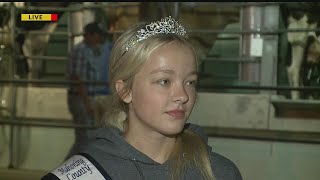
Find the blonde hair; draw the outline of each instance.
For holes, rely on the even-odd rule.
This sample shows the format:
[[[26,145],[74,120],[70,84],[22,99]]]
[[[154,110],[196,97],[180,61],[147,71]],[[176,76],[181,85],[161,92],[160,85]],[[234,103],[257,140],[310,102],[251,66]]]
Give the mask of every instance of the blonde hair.
[[[125,47],[126,43],[134,36],[135,36],[138,30],[145,27],[146,24],[142,23],[134,26],[122,34],[116,41],[112,50],[109,62],[109,79],[111,89],[113,93],[112,106],[111,110],[107,113],[107,117],[104,121],[104,125],[118,128],[120,131],[125,132],[128,125],[127,115],[128,111],[128,104],[127,104],[119,97],[129,92],[132,88],[134,76],[139,71],[141,67],[149,57],[152,52],[163,45],[173,42],[177,42],[184,46],[189,47],[193,52],[195,58],[197,61],[197,55],[191,43],[188,38],[174,34],[167,34],[155,35],[137,43],[126,52]],[[210,160],[206,144],[199,136],[187,130],[185,130],[178,135],[176,146],[170,157],[170,173],[169,175],[172,180],[181,179],[188,167],[195,167],[205,179],[210,180],[214,179],[210,163]],[[124,80],[124,87],[121,91],[119,96],[115,89],[115,85],[118,80]]]

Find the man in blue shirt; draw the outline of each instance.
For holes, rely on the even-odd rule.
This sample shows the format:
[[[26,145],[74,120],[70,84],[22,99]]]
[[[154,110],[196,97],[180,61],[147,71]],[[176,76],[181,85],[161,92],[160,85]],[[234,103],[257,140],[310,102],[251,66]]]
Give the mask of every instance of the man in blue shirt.
[[[107,32],[103,26],[96,22],[87,24],[84,28],[84,37],[83,41],[77,44],[70,53],[69,60],[67,67],[66,77],[68,80],[80,82],[79,84],[70,85],[68,89],[68,104],[69,110],[72,115],[72,119],[75,124],[88,125],[94,125],[96,120],[94,110],[95,102],[97,96],[106,96],[109,92],[109,88],[107,83],[103,85],[80,83],[86,81],[103,81],[107,82],[108,78],[108,61],[112,46],[112,42],[106,39]],[[79,148],[85,145],[90,137],[90,130],[83,128],[75,128],[75,141],[66,158],[71,156],[78,152]]]

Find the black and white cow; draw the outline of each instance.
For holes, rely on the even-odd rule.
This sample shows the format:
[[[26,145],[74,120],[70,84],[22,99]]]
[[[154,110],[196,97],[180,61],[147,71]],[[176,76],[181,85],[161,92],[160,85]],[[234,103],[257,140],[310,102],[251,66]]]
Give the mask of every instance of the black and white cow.
[[[308,86],[316,84],[320,84],[320,79],[319,75],[317,71],[320,58],[320,32],[314,31],[308,31],[304,32],[288,32],[287,35],[288,41],[290,45],[289,51],[290,53],[288,66],[287,69],[289,84],[293,87]],[[288,30],[297,29],[315,29],[320,27],[320,14],[319,10],[320,6],[320,3],[305,2],[303,3],[290,3],[286,4],[282,10],[284,11],[283,13],[286,19],[286,26]],[[291,91],[291,99],[295,100],[303,98],[315,98],[317,92],[312,92],[314,93],[307,92]]]
[[[18,28],[23,31],[26,31],[26,33],[20,34],[18,36],[20,39],[20,45],[22,48],[23,55],[27,57],[27,60],[29,68],[29,72],[28,79],[35,79],[39,78],[43,72],[43,66],[44,64],[42,60],[29,58],[35,56],[41,56],[45,53],[48,43],[50,39],[50,34],[54,32],[58,24],[58,21],[46,22],[42,21],[42,22],[37,21],[33,22],[28,21],[21,21],[19,15],[16,20]],[[33,13],[37,14],[46,13],[50,14],[51,13],[58,14],[58,18],[62,16],[64,12],[58,12],[53,9],[56,7],[66,7],[70,5],[70,2],[31,2],[27,5],[34,7],[49,7],[53,10],[22,10],[18,15],[22,13],[29,14]],[[37,34],[33,32],[38,31],[43,34]]]
[[[21,2],[17,3],[9,2],[4,2],[0,3],[0,28],[1,32],[0,37],[0,44],[10,47],[16,51],[15,53],[23,55],[27,57],[16,60],[18,73],[24,79],[26,72],[29,68],[28,79],[38,79],[43,69],[43,61],[38,59],[39,60],[32,59],[32,56],[40,56],[44,55],[46,49],[51,35],[55,30],[58,24],[58,21],[21,21],[20,14],[40,14],[44,13],[49,14],[58,14],[59,18],[66,12],[62,11],[56,11],[55,8],[73,7],[84,5],[84,6],[94,4],[96,2],[84,2],[80,3],[56,1],[52,2],[30,2]],[[85,24],[95,20],[95,13],[94,9],[81,9],[80,11],[71,11],[71,32],[78,34],[81,33]],[[10,11],[12,6],[16,7],[15,17],[12,17]],[[15,31],[15,43],[12,42],[12,31]],[[81,36],[75,38],[75,43],[81,41]],[[45,10],[40,9],[45,7]],[[30,8],[25,8],[29,6]]]
[[[55,11],[55,8],[70,7],[71,3],[69,2],[56,1],[48,2],[0,2],[0,79],[8,80],[13,79],[15,74],[19,78],[24,78],[28,77],[33,79],[38,77],[42,67],[42,61],[31,60],[33,58],[21,58],[14,55],[21,54],[27,56],[39,56],[43,55],[45,51],[50,38],[50,34],[56,29],[58,22],[30,22],[23,22],[19,19],[21,13],[31,14],[46,13],[58,14],[60,18],[64,12],[59,11]],[[25,108],[31,98],[28,98],[28,91],[24,89],[17,89],[10,84],[0,83],[0,120],[2,116],[9,117],[18,111],[18,116],[24,117],[26,110]],[[14,152],[14,158],[9,163],[9,167],[18,168],[26,159],[29,148],[29,144],[20,142],[30,142],[30,127],[21,127],[19,126],[11,131],[14,135],[14,139],[12,152]],[[84,25],[94,19],[87,13],[85,13],[87,9],[81,9],[78,11],[72,11],[71,16],[71,31],[75,33],[81,33]],[[0,126],[0,151],[6,150],[7,146],[1,142],[5,142],[6,133],[5,126]],[[9,72],[12,68],[12,62],[15,62],[18,72]],[[41,34],[34,34],[35,31],[44,32]],[[40,10],[41,7],[45,7],[47,10]],[[27,73],[27,66],[29,66],[29,73]],[[21,9],[25,7],[30,6],[31,8]],[[13,17],[13,11],[17,11]],[[24,152],[20,150],[24,148]],[[13,97],[17,98],[15,101]]]

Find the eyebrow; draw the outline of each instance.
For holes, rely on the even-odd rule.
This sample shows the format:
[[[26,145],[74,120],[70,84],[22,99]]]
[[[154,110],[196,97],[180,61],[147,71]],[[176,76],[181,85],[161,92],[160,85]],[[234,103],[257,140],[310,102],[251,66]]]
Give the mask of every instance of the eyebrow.
[[[176,73],[172,70],[168,69],[164,69],[158,68],[160,69],[156,69],[150,72],[150,74],[153,74],[161,72],[164,73],[170,74],[174,74]],[[200,74],[196,71],[193,71],[188,74],[189,75],[196,75]]]

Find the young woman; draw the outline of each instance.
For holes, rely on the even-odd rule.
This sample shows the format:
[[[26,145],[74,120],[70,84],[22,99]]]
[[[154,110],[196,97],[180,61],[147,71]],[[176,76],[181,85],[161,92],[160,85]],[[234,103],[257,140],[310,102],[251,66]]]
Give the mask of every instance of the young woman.
[[[137,25],[131,28],[120,36],[114,45],[110,59],[109,74],[113,92],[113,110],[106,116],[105,125],[107,126],[96,131],[96,140],[82,150],[80,154],[72,157],[42,179],[100,179],[127,180],[163,180],[167,179],[176,180],[180,179],[189,180],[241,180],[242,178],[238,169],[229,159],[211,151],[211,147],[207,145],[207,138],[199,126],[186,123],[196,101],[196,90],[198,66],[196,53],[183,27],[170,16],[153,23]]]

